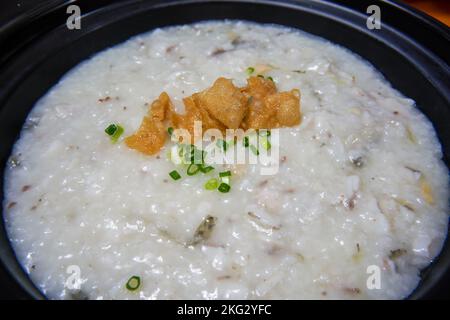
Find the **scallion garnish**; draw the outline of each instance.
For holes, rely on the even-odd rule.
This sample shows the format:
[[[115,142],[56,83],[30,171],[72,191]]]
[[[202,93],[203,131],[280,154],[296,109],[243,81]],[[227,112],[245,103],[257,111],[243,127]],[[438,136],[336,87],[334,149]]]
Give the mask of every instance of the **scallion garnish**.
[[[258,148],[253,145],[250,145],[250,149],[255,155],[259,155],[259,151]]]
[[[111,124],[105,129],[105,133],[109,135],[111,140],[113,143],[117,142],[120,137],[123,133],[124,131],[123,127],[117,124]]]
[[[223,193],[227,193],[229,192],[231,188],[229,184],[225,183],[221,183],[218,188],[219,191]]]
[[[243,142],[244,147],[249,147],[250,143],[249,142],[249,137],[245,136]]]
[[[231,171],[223,171],[225,172],[220,172],[219,175],[219,177],[227,177],[231,176]]]
[[[269,150],[271,148],[271,144],[269,140],[265,137],[261,137],[263,138],[260,138],[260,141],[262,146],[265,150]]]
[[[267,79],[273,82],[274,82],[274,79],[270,76],[268,76]]]
[[[169,127],[167,130],[169,135],[171,136],[172,135],[174,131],[173,127]]]
[[[201,164],[200,167],[200,171],[203,173],[207,173],[215,169],[213,168],[215,167],[210,166],[206,166],[203,164]]]
[[[196,164],[192,163],[188,166],[187,171],[187,175],[192,176],[196,174],[200,171],[200,166]]]
[[[178,147],[178,154],[181,159],[181,162],[185,164],[189,164],[192,163],[193,153],[192,149],[190,144],[180,144]]]
[[[258,132],[260,136],[264,136],[268,137],[271,135],[271,131],[269,130],[268,130],[262,129],[264,130],[261,130]]]
[[[226,152],[228,147],[228,143],[225,141],[221,139],[218,139],[216,144],[219,148],[223,149],[224,152]]]
[[[226,184],[230,185],[230,177],[224,177],[220,178],[221,182]]]
[[[126,288],[131,291],[135,291],[136,290],[140,287],[141,281],[140,277],[138,276],[133,276],[127,281],[126,286]]]
[[[181,175],[179,174],[177,170],[174,170],[169,173],[169,174],[172,179],[176,181],[177,180],[181,179]]]
[[[217,179],[215,178],[211,178],[213,179],[208,180],[205,185],[206,186],[204,186],[206,190],[214,190],[218,187],[219,183]]]
[[[250,75],[256,70],[252,67],[248,67],[246,70],[246,72],[249,76]]]
[[[121,135],[122,135],[124,131],[123,127],[122,127],[119,125],[118,124],[118,128],[114,134],[111,138],[111,139],[113,143],[117,142]]]
[[[110,136],[111,136],[116,132],[118,128],[116,124],[111,124],[105,129],[105,133],[106,133]]]

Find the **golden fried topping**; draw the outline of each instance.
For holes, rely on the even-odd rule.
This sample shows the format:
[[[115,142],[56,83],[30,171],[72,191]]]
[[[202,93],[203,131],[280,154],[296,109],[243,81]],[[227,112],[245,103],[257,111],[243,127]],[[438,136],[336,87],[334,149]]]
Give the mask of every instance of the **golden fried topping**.
[[[184,128],[196,139],[200,137],[194,137],[194,121],[201,121],[203,132],[209,129],[218,129],[224,132],[226,128],[235,129],[239,128],[248,129],[267,129],[299,125],[301,119],[300,106],[300,92],[294,89],[289,92],[277,92],[275,84],[272,80],[261,77],[250,77],[247,81],[247,86],[240,88],[234,86],[231,80],[224,78],[218,78],[210,88],[183,99],[185,110],[184,114],[179,114],[174,111],[173,105],[167,93],[163,92],[152,104],[149,110],[149,114],[145,116],[138,131],[125,139],[127,146],[149,155],[157,154],[164,145],[167,135],[165,121],[170,123],[177,129]]]
[[[129,148],[135,149],[147,155],[153,155],[159,152],[165,143],[167,134],[164,121],[173,110],[173,106],[167,93],[163,92],[158,99],[153,102],[149,110],[149,115],[144,117],[140,127],[136,133],[126,138],[125,142]]]
[[[277,93],[267,96],[264,100],[266,107],[267,113],[271,115],[267,128],[287,127],[291,127],[300,124],[300,112],[299,91],[293,90],[289,92],[281,92]]]
[[[267,129],[281,127],[290,127],[300,124],[300,100],[299,91],[295,90],[288,92],[283,92],[277,93],[275,85],[273,81],[259,77],[250,77],[247,82],[247,87],[242,88],[242,92],[249,98],[249,110],[242,124],[243,129]]]
[[[231,80],[223,78],[218,78],[215,82],[212,87],[198,94],[196,98],[199,108],[207,111],[211,117],[216,119],[228,128],[235,129],[239,128],[241,122],[244,117],[247,110],[247,100],[238,88],[234,86]]]

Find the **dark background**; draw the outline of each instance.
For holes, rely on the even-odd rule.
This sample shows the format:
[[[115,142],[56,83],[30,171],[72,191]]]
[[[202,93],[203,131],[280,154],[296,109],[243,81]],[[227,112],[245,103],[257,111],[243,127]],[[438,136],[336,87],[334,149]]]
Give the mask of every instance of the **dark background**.
[[[19,1],[13,0],[0,0],[0,28],[19,15],[36,7],[40,3],[46,2],[47,3],[60,3],[60,0],[23,0]],[[0,300],[11,299],[29,299],[29,296],[22,290],[20,286],[14,282],[0,262]],[[450,279],[448,277],[443,280],[442,286],[438,290],[433,292],[433,298],[438,299],[450,299]],[[449,0],[441,0],[444,2]]]

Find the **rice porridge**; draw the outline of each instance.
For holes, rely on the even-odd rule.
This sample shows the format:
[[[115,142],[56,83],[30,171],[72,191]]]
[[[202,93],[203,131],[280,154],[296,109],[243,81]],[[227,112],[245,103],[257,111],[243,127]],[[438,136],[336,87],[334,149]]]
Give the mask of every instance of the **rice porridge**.
[[[278,26],[226,21],[164,28],[134,37],[126,42],[97,54],[71,71],[38,102],[30,114],[12,153],[6,173],[4,217],[10,239],[20,262],[38,288],[50,299],[398,299],[407,297],[418,284],[420,270],[428,265],[440,251],[448,229],[449,177],[432,124],[417,109],[414,102],[398,93],[371,65],[342,47],[298,31]],[[231,166],[231,189],[226,193],[205,189],[205,183],[214,172],[173,179],[168,173],[178,168],[167,155],[172,144],[165,145],[157,156],[145,155],[127,147],[121,138],[113,144],[104,131],[111,123],[120,123],[126,137],[136,131],[151,103],[163,91],[167,92],[178,111],[183,109],[182,98],[209,87],[219,77],[231,79],[235,85],[244,86],[250,73],[271,77],[280,91],[298,89],[301,93],[301,125],[279,129],[279,168],[275,175],[260,175],[260,163]],[[204,221],[212,222],[205,241],[191,242]]]

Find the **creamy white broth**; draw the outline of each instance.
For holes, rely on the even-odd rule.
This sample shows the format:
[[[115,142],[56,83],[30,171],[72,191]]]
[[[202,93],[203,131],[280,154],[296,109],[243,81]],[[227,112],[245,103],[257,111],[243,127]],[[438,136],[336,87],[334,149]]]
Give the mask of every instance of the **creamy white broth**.
[[[404,298],[418,285],[420,269],[428,265],[439,252],[447,233],[449,188],[448,171],[441,159],[442,153],[432,125],[416,108],[414,101],[401,95],[369,64],[351,52],[322,39],[284,27],[237,22],[209,22],[192,25],[158,29],[101,52],[72,70],[36,104],[14,149],[6,176],[4,207],[8,233],[18,258],[34,282],[47,297],[54,299],[88,298],[93,299],[318,299]],[[302,123],[297,127],[280,129],[280,168],[275,176],[261,176],[260,165],[239,166],[238,174],[233,175],[231,192],[224,194],[203,189],[206,177],[195,175],[174,182],[167,174],[176,167],[165,157],[170,144],[157,156],[146,156],[128,148],[122,141],[113,145],[103,131],[111,123],[120,123],[128,136],[137,129],[151,102],[164,90],[168,93],[178,108],[182,109],[182,98],[209,87],[220,76],[231,78],[237,86],[245,85],[247,67],[260,64],[274,67],[268,72],[280,90],[301,90]],[[190,240],[202,219],[208,215],[216,216],[217,222],[209,240],[193,247],[181,245]],[[66,287],[69,266],[77,266],[81,273],[81,291]],[[380,289],[368,289],[369,265],[380,269]],[[141,277],[141,287],[132,293],[124,287],[132,275]],[[433,199],[427,202],[420,188],[424,181],[429,184]]]

